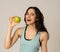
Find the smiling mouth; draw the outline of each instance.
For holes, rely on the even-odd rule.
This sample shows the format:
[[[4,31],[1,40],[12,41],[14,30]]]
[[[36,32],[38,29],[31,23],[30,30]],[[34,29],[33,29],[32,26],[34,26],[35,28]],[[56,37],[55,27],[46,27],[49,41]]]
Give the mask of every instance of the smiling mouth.
[[[28,19],[27,21],[32,21]]]

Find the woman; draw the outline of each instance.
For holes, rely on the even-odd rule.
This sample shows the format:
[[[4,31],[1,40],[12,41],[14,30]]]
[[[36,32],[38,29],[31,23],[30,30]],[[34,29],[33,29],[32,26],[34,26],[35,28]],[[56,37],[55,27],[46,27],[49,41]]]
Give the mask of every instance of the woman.
[[[11,36],[13,27],[17,25],[19,23],[15,23],[14,21],[14,17],[10,17],[9,20],[9,26],[7,34],[5,41],[5,42],[4,45],[5,43],[5,48],[7,48],[7,49],[12,47],[19,37],[20,37],[20,52],[38,52],[39,51],[39,47],[41,47],[41,51],[44,52],[48,52],[47,47],[47,43],[49,38],[49,34],[47,30],[44,25],[44,17],[40,10],[36,7],[29,7],[26,12],[25,15],[24,22],[25,20],[26,26],[25,27],[21,27],[17,28],[12,37]]]

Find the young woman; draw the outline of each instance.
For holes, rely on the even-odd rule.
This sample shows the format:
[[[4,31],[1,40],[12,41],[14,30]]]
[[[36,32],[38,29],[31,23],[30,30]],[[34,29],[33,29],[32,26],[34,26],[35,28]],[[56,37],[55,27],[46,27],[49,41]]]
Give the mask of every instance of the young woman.
[[[12,37],[11,36],[13,28],[13,27],[17,25],[19,23],[15,23],[14,21],[14,17],[10,17],[9,20],[9,26],[7,34],[4,45],[5,45],[5,49],[6,47],[7,49],[12,47],[14,44],[18,39],[20,36],[20,52],[38,52],[39,51],[39,47],[41,47],[41,51],[44,52],[48,52],[47,45],[48,40],[49,38],[49,34],[47,30],[44,25],[44,17],[40,10],[36,7],[29,7],[26,12],[25,15],[24,22],[25,20],[26,26],[25,27],[21,27],[17,28]]]

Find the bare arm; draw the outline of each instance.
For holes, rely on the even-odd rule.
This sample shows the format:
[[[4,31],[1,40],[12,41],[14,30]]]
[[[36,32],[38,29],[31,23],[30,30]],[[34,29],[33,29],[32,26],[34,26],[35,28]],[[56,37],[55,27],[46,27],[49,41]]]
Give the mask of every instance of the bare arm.
[[[41,51],[44,52],[48,52],[47,43],[48,39],[48,35],[47,32],[42,32],[41,34],[41,38],[40,39],[42,44],[41,45]]]
[[[16,30],[13,35],[11,39],[12,41],[11,42],[11,46],[14,45],[14,44],[20,36],[20,38],[21,38],[23,27],[21,27],[17,29]]]
[[[16,42],[19,37],[21,37],[22,28],[17,28],[12,37],[11,37],[14,24],[15,25],[17,24],[13,22],[11,22],[13,20],[10,20],[10,26],[9,24],[8,30],[5,41],[4,42],[4,47],[8,49],[8,48],[12,47],[12,45]],[[13,23],[13,24],[12,25],[12,23]]]

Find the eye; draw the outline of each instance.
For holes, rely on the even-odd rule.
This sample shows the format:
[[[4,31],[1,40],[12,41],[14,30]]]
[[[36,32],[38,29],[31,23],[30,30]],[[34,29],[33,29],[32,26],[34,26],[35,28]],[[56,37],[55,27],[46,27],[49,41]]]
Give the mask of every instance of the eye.
[[[33,16],[36,14],[32,13],[30,14]]]
[[[34,14],[31,15],[34,16]]]

